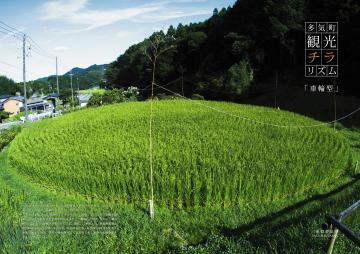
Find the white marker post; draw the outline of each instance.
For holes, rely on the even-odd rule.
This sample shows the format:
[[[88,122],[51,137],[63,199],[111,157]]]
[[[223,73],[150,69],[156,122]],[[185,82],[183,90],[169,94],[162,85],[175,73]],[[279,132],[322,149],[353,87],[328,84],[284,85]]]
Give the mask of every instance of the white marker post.
[[[151,219],[155,218],[154,217],[154,207],[153,200],[149,200],[149,214]]]

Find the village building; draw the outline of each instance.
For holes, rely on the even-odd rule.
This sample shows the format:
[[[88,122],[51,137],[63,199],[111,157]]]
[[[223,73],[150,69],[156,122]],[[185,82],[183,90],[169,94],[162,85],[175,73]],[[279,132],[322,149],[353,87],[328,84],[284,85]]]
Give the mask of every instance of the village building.
[[[1,104],[0,108],[3,108],[3,112],[4,111],[11,114],[9,115],[14,115],[19,114],[22,110],[23,112],[24,102],[24,98],[21,96],[12,96],[14,97],[10,97],[2,101]]]

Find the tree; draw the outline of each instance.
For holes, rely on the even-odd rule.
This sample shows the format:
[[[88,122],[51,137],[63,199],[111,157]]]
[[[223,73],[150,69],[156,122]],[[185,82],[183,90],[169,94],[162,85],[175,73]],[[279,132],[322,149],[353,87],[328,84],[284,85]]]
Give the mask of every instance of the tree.
[[[175,27],[174,29],[173,25],[170,25],[170,26],[167,32],[167,36],[175,36],[176,32]]]
[[[228,90],[234,93],[234,95],[241,95],[250,86],[252,81],[253,81],[254,77],[253,71],[248,61],[246,60],[242,60],[237,64],[235,64],[230,67],[227,74],[228,82],[227,80],[228,86]]]
[[[218,16],[219,14],[219,12],[217,8],[216,7],[213,11],[213,16]]]
[[[187,43],[189,51],[195,51],[199,49],[203,43],[207,40],[208,36],[203,32],[199,31],[197,32],[193,32],[188,34],[188,41]]]
[[[17,91],[18,92],[22,91],[21,88],[22,88],[21,85],[17,84],[11,79],[8,78],[4,76],[0,76],[0,95],[15,95]]]
[[[160,32],[154,33],[148,40],[148,44],[146,47],[144,52],[147,57],[151,63],[152,67],[152,77],[151,88],[152,92],[151,97],[153,97],[153,90],[155,82],[155,79],[156,65],[159,57],[166,52],[174,48],[175,48],[174,41],[174,37],[171,37],[165,36],[163,32],[162,31]]]

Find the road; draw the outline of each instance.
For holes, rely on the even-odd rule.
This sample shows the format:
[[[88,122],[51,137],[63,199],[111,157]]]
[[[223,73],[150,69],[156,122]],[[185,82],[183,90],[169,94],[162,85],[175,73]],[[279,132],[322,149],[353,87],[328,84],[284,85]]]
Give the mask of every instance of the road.
[[[14,121],[16,122],[11,122],[3,124],[0,124],[0,130],[3,129],[7,129],[11,127],[11,126],[18,125],[24,123],[21,121]]]

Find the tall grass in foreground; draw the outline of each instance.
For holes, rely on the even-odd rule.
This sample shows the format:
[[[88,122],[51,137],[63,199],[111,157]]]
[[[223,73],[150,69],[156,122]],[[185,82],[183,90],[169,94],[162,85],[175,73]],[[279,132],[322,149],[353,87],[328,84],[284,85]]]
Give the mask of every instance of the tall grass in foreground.
[[[174,101],[157,101],[154,105],[154,179],[155,201],[157,205],[180,208],[185,207],[220,207],[243,206],[251,203],[270,202],[287,198],[327,184],[343,173],[349,162],[350,147],[343,136],[327,127],[305,128],[279,128],[253,123],[216,112],[188,101],[178,100]],[[150,196],[149,145],[149,102],[136,102],[108,106],[69,114],[57,119],[44,120],[25,129],[13,142],[9,150],[10,164],[22,175],[34,182],[49,188],[66,193],[75,193],[92,198],[121,203],[144,204]],[[311,125],[319,122],[294,114],[265,108],[217,102],[202,102],[205,104],[231,113],[265,122],[294,125]]]

